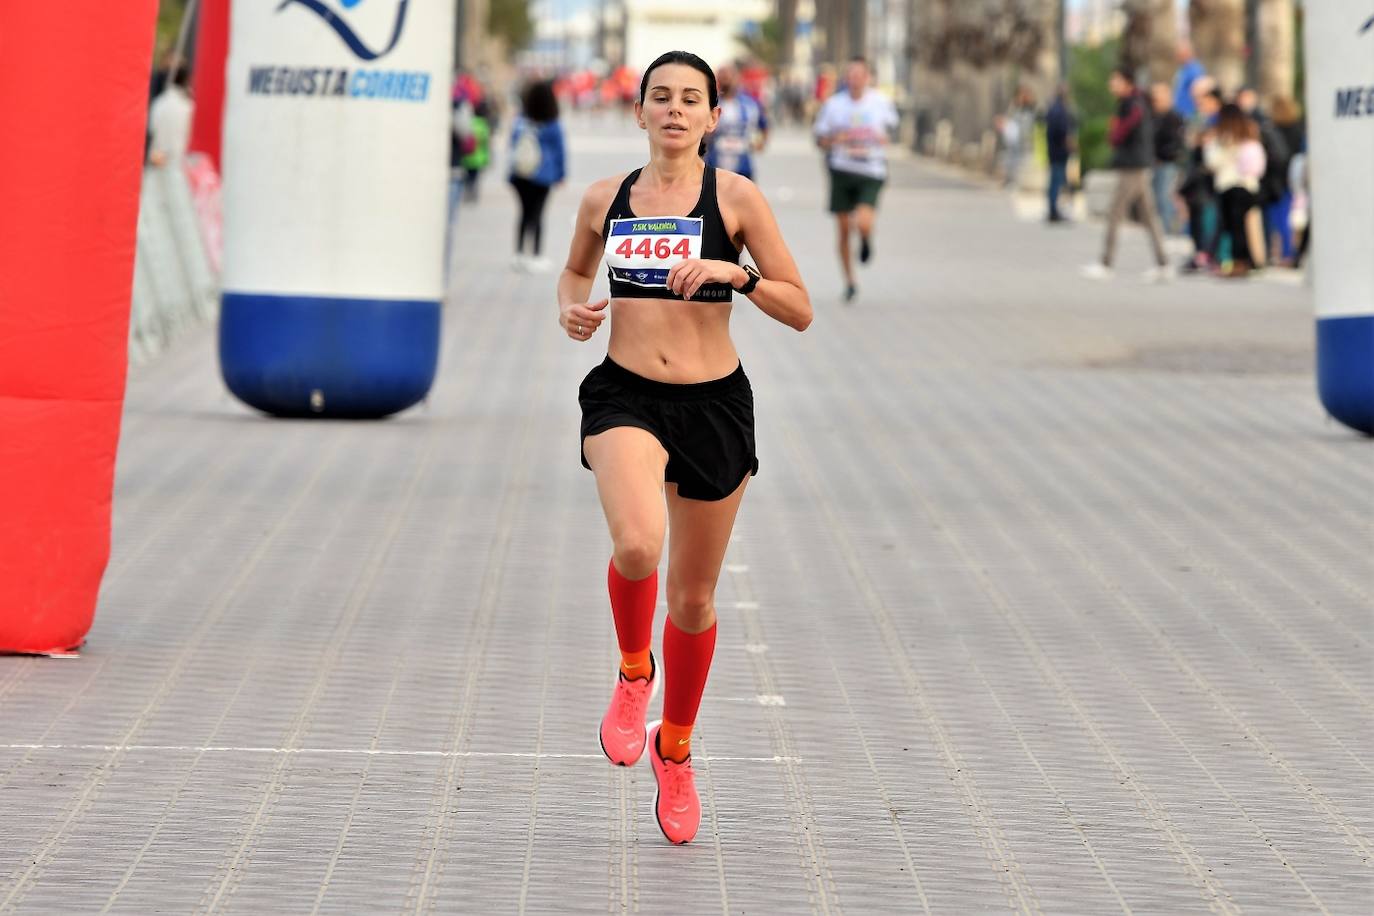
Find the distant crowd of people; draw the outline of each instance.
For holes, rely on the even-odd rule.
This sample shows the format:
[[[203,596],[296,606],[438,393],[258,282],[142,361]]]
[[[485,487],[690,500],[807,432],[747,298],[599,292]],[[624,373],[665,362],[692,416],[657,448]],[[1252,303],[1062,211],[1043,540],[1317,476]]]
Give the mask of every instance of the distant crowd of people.
[[[1083,268],[1086,275],[1099,279],[1111,276],[1119,224],[1134,214],[1148,229],[1156,265],[1150,277],[1164,281],[1178,272],[1240,278],[1267,265],[1300,266],[1310,241],[1311,222],[1305,130],[1301,109],[1293,97],[1275,96],[1262,107],[1257,91],[1247,87],[1227,96],[1207,73],[1186,42],[1179,47],[1179,67],[1173,83],[1156,83],[1145,90],[1128,68],[1114,71],[1108,84],[1117,104],[1107,134],[1117,181],[1109,209],[1101,261]],[[1053,224],[1066,220],[1061,201],[1069,183],[1069,164],[1077,150],[1077,124],[1066,87],[1061,86],[1043,116],[1050,171],[1046,219]],[[1014,180],[1028,146],[1027,133],[1033,126],[1033,100],[1023,90],[1009,113],[998,118],[1008,181]],[[1169,265],[1164,250],[1164,236],[1187,232],[1193,249],[1182,265]]]

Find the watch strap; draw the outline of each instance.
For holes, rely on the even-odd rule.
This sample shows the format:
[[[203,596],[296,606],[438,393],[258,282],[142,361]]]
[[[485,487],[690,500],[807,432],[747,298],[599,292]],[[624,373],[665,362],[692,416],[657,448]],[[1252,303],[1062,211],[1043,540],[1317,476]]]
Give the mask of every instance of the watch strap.
[[[751,265],[745,265],[743,268],[748,278],[746,282],[743,286],[736,288],[736,291],[744,295],[748,295],[753,292],[758,283],[762,279],[756,268]]]

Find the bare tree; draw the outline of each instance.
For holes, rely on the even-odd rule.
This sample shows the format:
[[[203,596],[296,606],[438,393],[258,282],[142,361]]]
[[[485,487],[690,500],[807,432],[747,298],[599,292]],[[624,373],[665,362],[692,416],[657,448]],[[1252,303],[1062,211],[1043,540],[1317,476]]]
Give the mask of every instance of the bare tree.
[[[1295,90],[1295,12],[1293,0],[1259,0],[1258,16],[1259,52],[1259,93],[1266,102],[1279,95],[1291,97]]]
[[[1191,0],[1189,9],[1190,31],[1193,45],[1200,60],[1225,92],[1233,92],[1243,85],[1245,78],[1246,21],[1245,14],[1245,0]]]

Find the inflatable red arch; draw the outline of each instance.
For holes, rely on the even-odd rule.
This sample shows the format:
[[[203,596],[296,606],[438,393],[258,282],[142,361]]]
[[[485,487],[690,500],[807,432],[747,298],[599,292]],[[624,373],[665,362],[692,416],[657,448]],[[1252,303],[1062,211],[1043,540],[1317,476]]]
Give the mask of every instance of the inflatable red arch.
[[[113,476],[126,376],[128,330],[145,119],[157,0],[122,0],[118,3],[82,4],[79,15],[58,3],[6,3],[0,35],[0,123],[16,126],[0,145],[0,422],[0,652],[52,653],[78,648],[89,630],[109,553]]]

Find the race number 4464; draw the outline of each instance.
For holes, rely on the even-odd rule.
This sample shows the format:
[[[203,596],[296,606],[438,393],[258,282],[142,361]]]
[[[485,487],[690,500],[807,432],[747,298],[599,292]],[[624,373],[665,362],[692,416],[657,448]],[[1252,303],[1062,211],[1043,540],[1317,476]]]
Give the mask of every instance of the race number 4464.
[[[614,277],[618,280],[643,287],[665,287],[673,263],[701,257],[703,219],[688,217],[630,218],[612,220],[606,247],[606,259]]]

